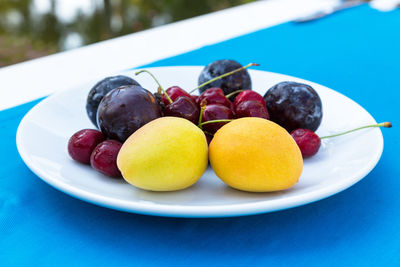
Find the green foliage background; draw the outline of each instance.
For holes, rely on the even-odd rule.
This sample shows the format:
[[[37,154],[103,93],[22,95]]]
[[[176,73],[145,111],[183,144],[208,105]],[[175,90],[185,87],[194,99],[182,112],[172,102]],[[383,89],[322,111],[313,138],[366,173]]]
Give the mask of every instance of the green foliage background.
[[[224,9],[230,7],[255,1],[256,0],[206,0],[202,1],[174,0],[93,0],[94,11],[90,14],[85,14],[81,12],[77,12],[73,21],[65,23],[58,18],[56,12],[58,0],[48,0],[51,7],[48,13],[40,14],[35,13],[33,0],[0,0],[0,67],[31,59],[64,50],[63,42],[68,34],[77,33],[82,39],[84,45],[135,32],[168,23]]]

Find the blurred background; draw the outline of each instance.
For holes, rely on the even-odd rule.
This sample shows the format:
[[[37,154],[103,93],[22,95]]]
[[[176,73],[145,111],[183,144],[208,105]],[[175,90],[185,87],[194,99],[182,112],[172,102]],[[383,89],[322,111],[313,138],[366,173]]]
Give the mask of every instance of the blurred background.
[[[176,0],[41,0],[0,0],[0,67],[70,49],[131,33],[196,16],[251,2],[257,0],[210,0],[196,1]]]

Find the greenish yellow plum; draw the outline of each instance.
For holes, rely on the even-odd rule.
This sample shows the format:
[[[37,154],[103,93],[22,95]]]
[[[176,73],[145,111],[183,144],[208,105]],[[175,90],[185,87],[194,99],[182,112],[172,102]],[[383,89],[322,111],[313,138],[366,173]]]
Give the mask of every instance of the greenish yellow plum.
[[[206,138],[203,132],[198,127],[188,120],[176,117],[163,117],[152,121],[141,127],[126,140],[121,148],[117,158],[117,165],[125,180],[129,183],[139,188],[154,191],[172,191],[184,189],[194,184],[200,179],[207,167],[208,163],[208,148]]]

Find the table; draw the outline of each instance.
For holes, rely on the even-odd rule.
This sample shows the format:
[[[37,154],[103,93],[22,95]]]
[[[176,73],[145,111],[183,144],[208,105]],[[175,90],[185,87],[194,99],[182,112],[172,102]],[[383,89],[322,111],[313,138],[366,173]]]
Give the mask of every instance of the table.
[[[295,208],[271,213],[244,217],[209,219],[166,218],[125,213],[96,206],[76,199],[64,194],[42,182],[24,165],[17,152],[15,142],[15,133],[22,116],[40,100],[36,100],[0,112],[1,143],[0,201],[0,265],[5,266],[64,266],[115,266],[222,266],[398,266],[400,262],[400,235],[399,196],[400,182],[398,122],[400,55],[398,51],[400,14],[399,10],[383,13],[372,9],[366,4],[316,21],[300,24],[289,22],[270,27],[251,30],[247,33],[188,51],[141,65],[145,67],[177,65],[203,65],[220,58],[232,58],[244,64],[254,61],[261,64],[260,69],[291,75],[317,82],[334,89],[356,101],[372,114],[377,121],[392,121],[394,129],[383,131],[385,147],[380,161],[373,171],[357,184],[342,192],[321,201]],[[13,71],[8,69],[0,75]],[[9,87],[19,87],[14,84]]]

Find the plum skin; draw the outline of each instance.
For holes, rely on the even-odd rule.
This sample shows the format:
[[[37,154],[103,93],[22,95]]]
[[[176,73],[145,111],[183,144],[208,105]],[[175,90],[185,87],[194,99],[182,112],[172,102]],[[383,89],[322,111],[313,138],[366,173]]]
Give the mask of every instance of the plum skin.
[[[89,92],[86,103],[86,108],[87,114],[92,123],[98,128],[97,119],[97,110],[100,103],[104,96],[113,89],[121,86],[128,85],[134,85],[141,86],[138,82],[131,78],[123,75],[118,75],[116,76],[106,77],[94,85]]]
[[[247,70],[242,70],[231,75],[215,81],[209,84],[204,86],[199,89],[200,93],[204,92],[207,88],[218,87],[222,89],[225,95],[241,89],[251,89],[251,79],[249,74]],[[208,81],[216,77],[239,68],[243,66],[241,64],[233,60],[217,60],[212,62],[205,67],[200,74],[198,81],[199,85]],[[233,100],[235,96],[230,99]]]
[[[161,112],[158,104],[154,96],[147,90],[139,86],[133,85],[128,86],[122,86],[112,90],[101,100],[97,113],[97,122],[103,134],[109,138],[119,141],[123,143],[130,135],[145,124],[157,118],[161,117]]]
[[[275,85],[268,90],[264,96],[271,120],[283,127],[289,132],[299,128],[307,129],[315,132],[318,128],[322,120],[323,113],[322,110],[322,103],[320,98],[316,91],[311,86],[301,83],[286,81]]]

